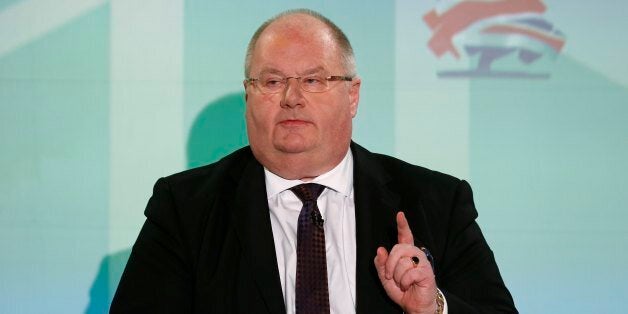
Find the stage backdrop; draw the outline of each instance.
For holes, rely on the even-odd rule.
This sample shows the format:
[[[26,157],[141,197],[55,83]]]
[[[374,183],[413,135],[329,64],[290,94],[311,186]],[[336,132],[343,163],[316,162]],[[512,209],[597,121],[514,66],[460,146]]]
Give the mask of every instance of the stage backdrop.
[[[546,0],[458,1],[435,0],[351,1],[59,0],[0,0],[0,273],[0,313],[105,313],[143,219],[143,210],[157,178],[214,161],[247,143],[243,118],[243,62],[246,43],[260,22],[285,9],[305,7],[320,11],[343,28],[353,43],[363,86],[353,139],[370,150],[388,154],[471,181],[481,224],[521,313],[624,313],[627,306],[628,220],[628,41],[626,37],[628,4],[622,1]]]

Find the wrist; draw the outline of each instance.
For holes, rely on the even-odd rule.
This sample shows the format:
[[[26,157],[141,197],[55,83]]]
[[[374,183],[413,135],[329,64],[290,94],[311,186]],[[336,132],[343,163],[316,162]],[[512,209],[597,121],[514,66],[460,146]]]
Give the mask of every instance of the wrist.
[[[404,314],[444,314],[444,308],[445,300],[443,295],[439,289],[437,288],[434,294],[434,298],[429,307],[416,311],[404,309]]]
[[[435,299],[436,305],[436,311],[433,313],[438,314],[442,314],[444,310],[444,297],[440,290],[438,289],[436,289]]]

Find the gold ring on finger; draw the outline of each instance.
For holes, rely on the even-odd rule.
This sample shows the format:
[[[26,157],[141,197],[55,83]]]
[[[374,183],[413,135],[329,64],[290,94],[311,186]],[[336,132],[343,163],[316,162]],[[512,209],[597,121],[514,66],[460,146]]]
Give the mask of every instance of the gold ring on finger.
[[[410,258],[411,262],[413,263],[413,267],[417,267],[420,261],[420,260],[418,256],[413,256],[411,257]]]

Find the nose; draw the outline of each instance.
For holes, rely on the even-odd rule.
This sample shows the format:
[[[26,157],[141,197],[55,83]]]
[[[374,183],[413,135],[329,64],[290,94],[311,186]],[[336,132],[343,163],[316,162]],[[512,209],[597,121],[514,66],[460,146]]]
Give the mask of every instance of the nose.
[[[304,101],[303,95],[303,91],[301,89],[299,85],[299,78],[295,77],[286,77],[286,86],[283,92],[282,98],[280,104],[282,108],[293,108],[298,106],[302,106]],[[290,81],[294,78],[294,82]]]

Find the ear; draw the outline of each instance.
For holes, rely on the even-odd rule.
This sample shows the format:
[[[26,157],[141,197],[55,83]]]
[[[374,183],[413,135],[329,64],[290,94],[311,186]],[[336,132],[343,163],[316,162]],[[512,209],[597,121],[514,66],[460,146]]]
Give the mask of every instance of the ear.
[[[351,113],[352,117],[355,117],[357,113],[359,100],[361,82],[360,78],[356,76],[350,83],[351,85],[349,90],[350,108]]]
[[[247,82],[245,79],[243,82],[243,85],[245,93],[245,103],[248,99],[248,95]]]

